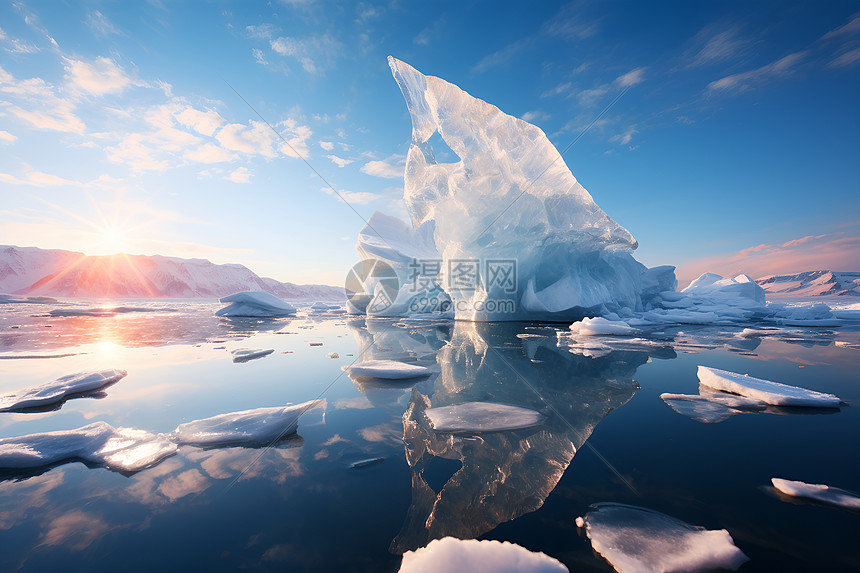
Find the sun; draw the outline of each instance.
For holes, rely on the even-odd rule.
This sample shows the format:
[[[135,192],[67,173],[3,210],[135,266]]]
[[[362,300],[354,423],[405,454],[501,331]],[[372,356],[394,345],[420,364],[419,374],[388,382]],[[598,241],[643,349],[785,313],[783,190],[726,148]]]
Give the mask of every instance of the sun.
[[[107,254],[116,254],[124,251],[127,247],[127,238],[123,230],[115,226],[110,225],[103,227],[99,230],[98,236],[99,250]]]

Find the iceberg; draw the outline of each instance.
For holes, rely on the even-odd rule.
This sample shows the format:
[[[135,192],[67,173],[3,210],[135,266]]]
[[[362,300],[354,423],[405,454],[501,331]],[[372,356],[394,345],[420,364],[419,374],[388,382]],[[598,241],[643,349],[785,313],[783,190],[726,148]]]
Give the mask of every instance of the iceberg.
[[[260,291],[245,291],[221,298],[219,302],[229,304],[215,312],[215,316],[232,317],[280,317],[292,315],[296,312],[296,308],[288,303],[268,293]]]
[[[93,372],[84,372],[63,376],[54,381],[38,386],[19,390],[10,394],[0,396],[0,412],[5,412],[27,408],[46,406],[56,403],[73,396],[93,392],[115,383],[127,375],[127,371],[111,369]]]
[[[781,493],[791,497],[806,498],[821,502],[827,504],[855,510],[860,510],[860,496],[851,492],[821,484],[811,484],[778,478],[772,478],[771,482],[776,489]]]
[[[711,388],[759,400],[775,406],[788,406],[838,408],[841,403],[840,399],[836,396],[756,378],[744,374],[740,374],[699,365],[697,373],[700,383]]]
[[[236,349],[231,352],[234,363],[241,363],[266,356],[273,353],[275,349]]]
[[[543,553],[530,551],[516,544],[491,540],[463,540],[451,537],[431,541],[426,547],[404,553],[399,573],[456,573],[467,571],[474,573],[566,573],[570,570],[557,560]]]
[[[713,273],[703,273],[680,292],[687,294],[713,299],[732,300],[745,299],[756,305],[765,305],[765,290],[744,273],[733,278],[725,278]]]
[[[391,360],[371,360],[351,365],[343,366],[342,369],[352,376],[363,376],[391,380],[409,379],[427,376],[431,374],[431,370],[425,367],[417,365],[404,363]]]
[[[177,446],[165,436],[131,428],[114,428],[105,422],[97,422],[74,430],[47,432],[0,439],[0,469],[38,468],[76,459],[80,459],[115,471],[134,472],[156,464],[177,451]]]
[[[677,573],[719,569],[736,570],[749,559],[734,543],[730,534],[725,530],[709,530],[689,524],[664,514],[641,507],[612,503],[599,503],[591,505],[584,519],[576,521],[584,525],[593,549],[603,557],[620,573],[636,573],[648,571]]]
[[[623,321],[617,320],[608,320],[603,317],[590,318],[586,317],[570,326],[571,333],[575,335],[587,336],[594,335],[629,335],[637,333],[639,331]]]
[[[430,421],[432,428],[438,432],[449,433],[467,433],[494,432],[526,428],[540,424],[544,419],[543,415],[536,411],[526,408],[504,404],[485,402],[470,402],[456,405],[425,409],[425,414]]]
[[[291,404],[281,407],[260,408],[223,414],[204,419],[188,422],[180,425],[170,434],[170,438],[178,444],[201,446],[252,444],[261,444],[279,439],[296,432],[299,417],[307,411],[324,405],[325,401],[316,400],[295,405]]]

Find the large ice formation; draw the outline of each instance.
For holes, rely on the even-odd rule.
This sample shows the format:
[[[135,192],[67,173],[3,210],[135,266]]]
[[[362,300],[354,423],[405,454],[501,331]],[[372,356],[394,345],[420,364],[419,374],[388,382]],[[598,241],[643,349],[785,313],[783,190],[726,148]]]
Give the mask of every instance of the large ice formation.
[[[812,407],[839,408],[841,401],[837,396],[823,393],[752,377],[745,374],[740,374],[699,365],[697,373],[700,383],[711,388],[737,394],[765,402],[775,406],[789,406]]]
[[[261,291],[247,291],[237,293],[221,298],[220,302],[229,304],[215,312],[216,316],[235,317],[280,317],[292,315],[296,312],[296,308],[290,304],[268,293]]]
[[[452,537],[431,541],[426,547],[404,553],[399,573],[456,573],[467,571],[474,573],[568,573],[568,568],[555,559],[539,552],[533,552],[513,543],[493,540],[463,540]]]
[[[735,544],[727,530],[709,530],[689,524],[664,514],[641,507],[611,503],[599,503],[591,506],[584,520],[587,536],[591,540],[593,549],[602,556],[620,573],[635,573],[647,571],[680,573],[721,569],[736,570],[749,559]]]
[[[860,511],[860,496],[851,492],[822,484],[809,484],[804,482],[787,480],[780,478],[772,478],[772,484],[781,493],[792,497],[812,499],[823,503]]]
[[[39,386],[23,389],[0,397],[0,412],[29,408],[47,406],[61,401],[68,397],[93,392],[115,383],[127,375],[127,371],[111,369],[97,372],[83,372],[63,376],[54,381]]]

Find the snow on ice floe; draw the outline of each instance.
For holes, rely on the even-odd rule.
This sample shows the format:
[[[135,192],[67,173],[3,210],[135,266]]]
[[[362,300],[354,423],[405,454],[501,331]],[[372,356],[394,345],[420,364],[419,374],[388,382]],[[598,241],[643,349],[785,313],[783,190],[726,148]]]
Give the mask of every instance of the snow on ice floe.
[[[295,314],[296,308],[292,305],[268,293],[260,291],[247,291],[234,294],[221,298],[220,302],[229,304],[215,312],[215,316],[234,317],[281,317]]]
[[[408,379],[427,376],[431,374],[431,370],[425,367],[413,364],[409,364],[390,360],[372,360],[341,367],[349,374],[355,376],[364,376],[385,379],[397,380],[398,379]]]
[[[495,540],[463,540],[451,537],[431,541],[426,547],[404,553],[399,573],[458,573],[467,571],[473,573],[568,573],[568,568],[555,559],[540,552],[532,552],[525,548],[507,541],[502,542]]]
[[[127,372],[123,370],[110,369],[101,371],[89,372],[83,372],[63,376],[54,381],[38,386],[19,390],[10,394],[0,396],[0,412],[45,406],[59,402],[72,395],[85,393],[94,391],[115,383],[126,376]]]
[[[778,478],[772,478],[771,482],[776,489],[783,494],[793,497],[810,499],[827,504],[855,510],[860,510],[860,496],[855,493],[821,484],[810,484],[799,481],[795,481]]]
[[[583,520],[577,523],[583,523],[594,550],[604,558],[620,573],[661,572],[673,572],[677,573],[719,569],[736,570],[749,559],[734,543],[730,534],[725,530],[709,530],[689,524],[670,516],[641,507],[611,503],[599,503],[591,506]]]
[[[708,423],[721,422],[735,414],[750,412],[760,412],[767,408],[768,404],[762,401],[735,395],[716,392],[709,392],[704,394],[690,395],[665,393],[660,395],[664,402],[677,412],[699,422]]]
[[[586,317],[581,320],[570,325],[570,331],[575,334],[586,336],[595,335],[628,335],[640,332],[622,320],[611,320],[601,317],[590,318]]]
[[[325,400],[317,400],[294,405],[290,404],[280,407],[268,407],[227,413],[200,420],[196,420],[179,425],[170,435],[171,439],[179,444],[202,446],[251,444],[260,444],[282,438],[296,432],[300,416],[307,411],[325,405]]]
[[[708,387],[762,401],[775,406],[839,408],[841,400],[836,396],[756,378],[749,376],[699,365],[697,373],[700,383]]]
[[[230,352],[233,357],[233,362],[240,363],[263,357],[273,353],[275,349],[237,349]]]
[[[462,404],[430,408],[424,411],[433,429],[440,432],[451,433],[493,432],[526,428],[543,423],[544,417],[540,412],[526,408],[504,404],[489,402],[468,402]]]
[[[0,469],[37,468],[75,459],[79,459],[117,471],[134,472],[156,464],[177,451],[177,446],[165,436],[131,428],[114,428],[105,422],[98,422],[73,430],[47,432],[0,439]]]

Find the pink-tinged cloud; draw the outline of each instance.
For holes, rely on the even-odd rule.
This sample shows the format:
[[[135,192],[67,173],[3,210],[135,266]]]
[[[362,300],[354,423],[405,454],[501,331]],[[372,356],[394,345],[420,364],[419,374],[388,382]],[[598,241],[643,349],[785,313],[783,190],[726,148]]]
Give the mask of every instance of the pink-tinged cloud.
[[[734,253],[696,259],[678,266],[677,274],[681,285],[705,272],[712,272],[725,276],[732,276],[743,273],[755,278],[776,274],[789,274],[814,270],[855,271],[860,269],[860,236],[846,236],[844,233],[813,235],[791,240],[781,244],[763,244],[747,248]]]

